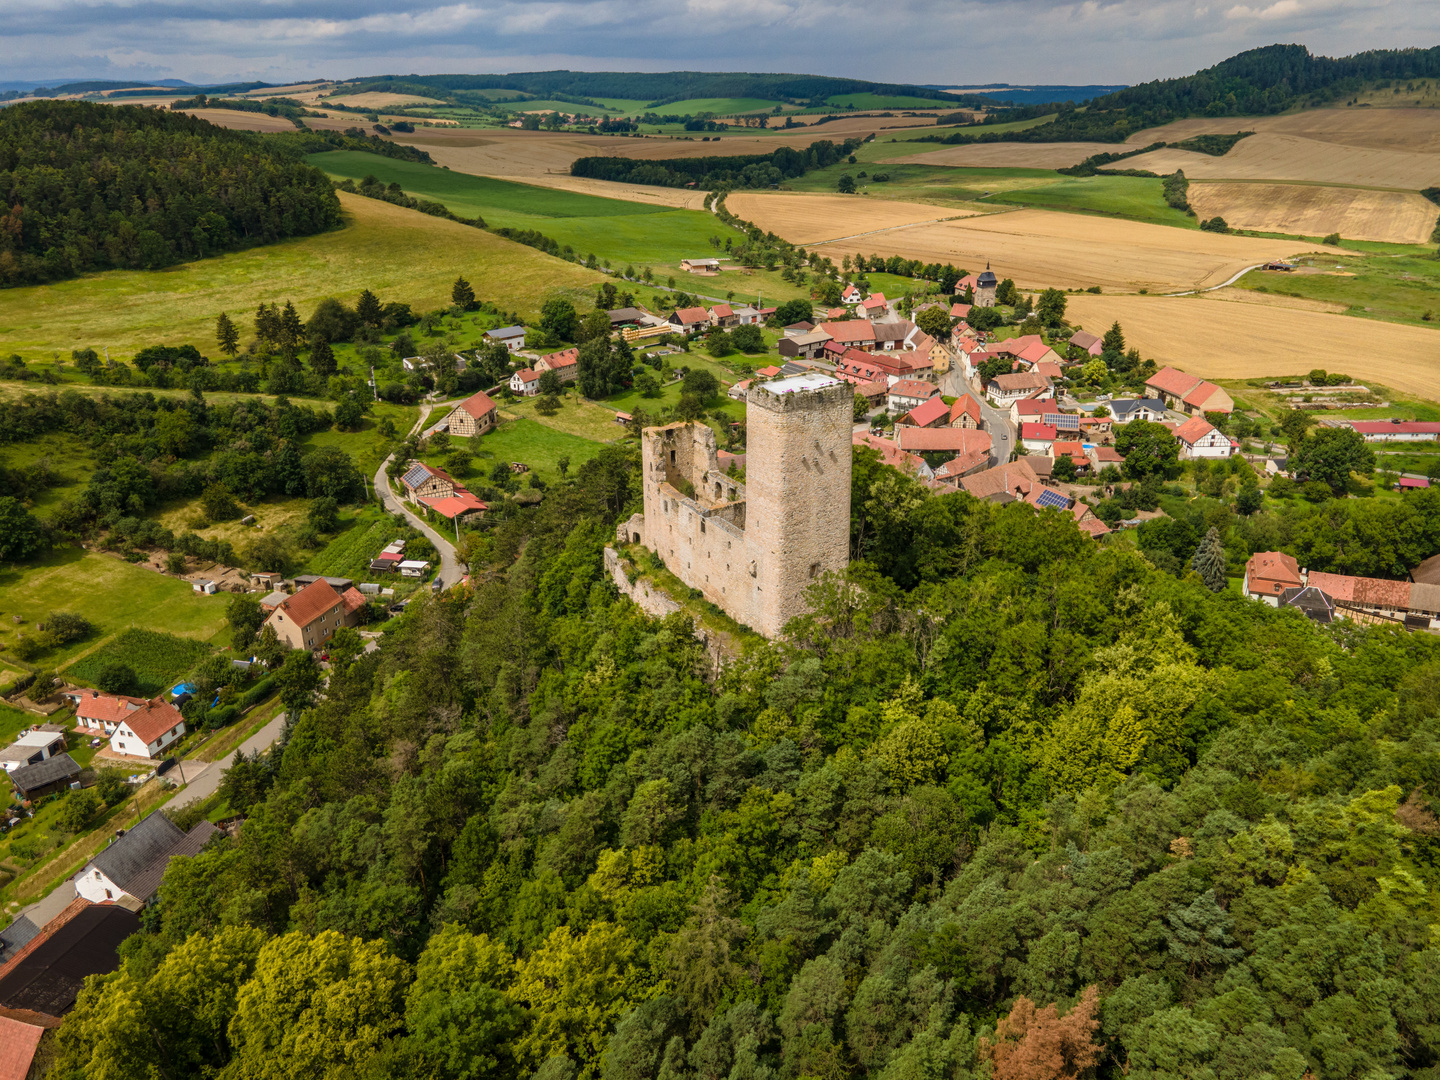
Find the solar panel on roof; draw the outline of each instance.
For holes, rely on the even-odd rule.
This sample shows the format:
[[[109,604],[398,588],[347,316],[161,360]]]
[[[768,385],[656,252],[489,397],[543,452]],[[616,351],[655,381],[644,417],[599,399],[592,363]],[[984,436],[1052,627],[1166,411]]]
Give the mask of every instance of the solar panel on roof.
[[[1080,426],[1079,421],[1079,416],[1075,414],[1057,413],[1044,413],[1044,423],[1051,424],[1060,430],[1067,430],[1078,431]]]
[[[402,476],[403,482],[409,486],[414,487],[422,483],[430,474],[426,466],[422,464],[416,464]]]
[[[1035,505],[1040,508],[1068,509],[1069,499],[1061,492],[1050,489],[1044,489],[1036,499]]]

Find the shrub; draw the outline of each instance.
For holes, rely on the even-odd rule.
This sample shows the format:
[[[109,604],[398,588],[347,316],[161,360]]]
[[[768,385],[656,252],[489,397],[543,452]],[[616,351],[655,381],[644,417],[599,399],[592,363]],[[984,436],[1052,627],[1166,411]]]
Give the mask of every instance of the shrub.
[[[50,613],[45,620],[45,630],[54,635],[57,643],[66,644],[85,638],[94,632],[94,626],[82,616],[71,612],[60,611]]]
[[[127,665],[117,660],[107,661],[100,669],[96,681],[97,688],[106,693],[132,695],[138,691],[138,682],[135,672]]]
[[[1340,235],[1336,232],[1332,232],[1323,238],[1323,243],[1332,246],[1339,246],[1341,241]]]

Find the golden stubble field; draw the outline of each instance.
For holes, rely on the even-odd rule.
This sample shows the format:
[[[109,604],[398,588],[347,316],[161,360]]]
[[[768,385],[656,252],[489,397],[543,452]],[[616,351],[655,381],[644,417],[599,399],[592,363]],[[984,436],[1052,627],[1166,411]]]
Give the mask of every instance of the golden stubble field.
[[[306,318],[319,300],[330,295],[351,303],[367,287],[386,301],[408,302],[418,313],[449,305],[452,282],[461,274],[470,281],[478,297],[521,312],[532,310],[549,290],[594,286],[600,275],[483,231],[361,196],[340,193],[347,224],[340,230],[181,265],[165,271],[112,271],[49,285],[0,290],[0,348],[34,358],[35,350],[67,357],[72,349],[109,347],[117,360],[146,345],[192,343],[204,353],[215,355],[214,320],[222,309],[248,329],[258,303],[292,301]]]
[[[1123,291],[1175,291],[1216,286],[1245,268],[1310,249],[1294,241],[1247,238],[1075,214],[1032,209],[968,217],[928,224],[904,224],[903,215],[952,216],[942,209],[856,196],[829,196],[808,205],[803,196],[743,192],[726,200],[732,211],[760,227],[837,259],[844,254],[896,255],[976,270],[988,263],[1001,275],[1028,289],[1048,287],[1087,288],[1095,285]]]
[[[1236,379],[1291,375],[1317,368],[1337,370],[1396,391],[1434,400],[1440,392],[1440,331],[1356,318],[1338,314],[1205,297],[1080,296],[1069,297],[1067,318],[1098,334],[1119,320],[1128,343],[1138,347],[1145,357],[1168,363],[1205,378]]]
[[[1368,189],[1268,183],[1206,182],[1191,184],[1187,195],[1192,207],[1202,219],[1220,215],[1232,228],[1322,236],[1333,231],[1348,239],[1413,244],[1427,243],[1440,214],[1440,208],[1419,194]]]

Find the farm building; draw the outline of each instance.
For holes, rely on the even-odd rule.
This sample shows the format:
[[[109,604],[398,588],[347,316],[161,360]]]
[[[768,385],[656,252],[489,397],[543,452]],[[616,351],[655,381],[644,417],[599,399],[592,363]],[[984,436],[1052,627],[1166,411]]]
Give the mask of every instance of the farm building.
[[[1404,442],[1429,441],[1440,439],[1440,422],[1405,421],[1393,419],[1372,421],[1352,421],[1350,426],[1368,442]]]
[[[1175,429],[1174,435],[1180,444],[1179,454],[1182,459],[1215,458],[1228,458],[1238,451],[1238,444],[1217,429],[1201,416],[1194,416]]]
[[[680,269],[684,272],[695,274],[709,275],[718,274],[722,268],[717,258],[694,258],[692,259],[682,259],[680,263]]]
[[[29,765],[33,765],[65,751],[66,747],[65,737],[62,733],[33,730],[21,735],[13,744],[0,749],[0,768],[7,772]]]
[[[1214,384],[1174,368],[1166,366],[1145,381],[1145,386],[1156,392],[1156,396],[1164,400],[1168,407],[1193,415],[1211,412],[1229,414],[1234,411],[1234,403],[1229,394]]]
[[[59,753],[36,764],[24,765],[6,774],[18,796],[25,800],[32,800],[64,789],[80,777],[81,768],[68,753]]]
[[[513,325],[493,329],[486,332],[484,336],[488,343],[504,345],[510,353],[514,353],[523,348],[525,341],[525,329],[521,326]]]

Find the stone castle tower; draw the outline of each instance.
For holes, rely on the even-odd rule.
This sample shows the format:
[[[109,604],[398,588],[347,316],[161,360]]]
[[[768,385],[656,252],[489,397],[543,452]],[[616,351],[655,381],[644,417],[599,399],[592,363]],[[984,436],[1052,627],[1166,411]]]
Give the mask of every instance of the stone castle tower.
[[[996,303],[996,295],[998,284],[996,276],[987,262],[986,269],[978,276],[974,292],[974,306],[981,307],[994,307]]]
[[[619,529],[622,542],[640,542],[657,553],[672,573],[738,620],[767,637],[777,637],[788,620],[805,611],[805,590],[815,578],[848,565],[853,392],[847,384],[826,375],[807,373],[752,386],[748,393],[746,483],[742,485],[719,471],[714,430],[699,423],[680,423],[646,429],[642,436],[644,510]]]

